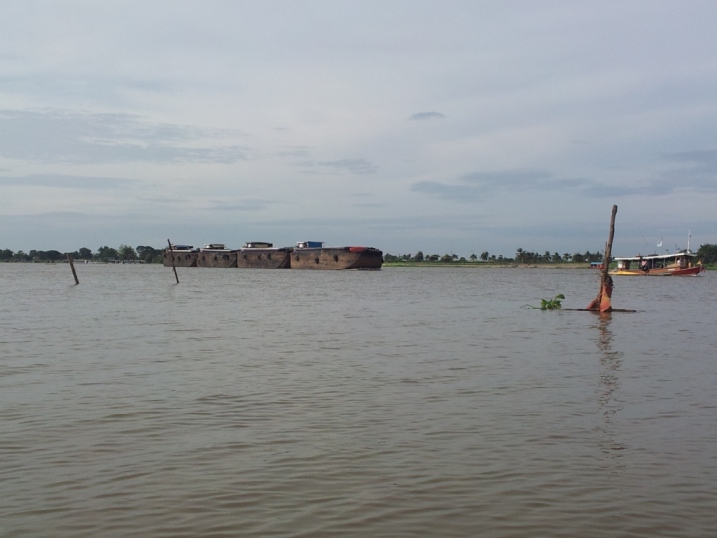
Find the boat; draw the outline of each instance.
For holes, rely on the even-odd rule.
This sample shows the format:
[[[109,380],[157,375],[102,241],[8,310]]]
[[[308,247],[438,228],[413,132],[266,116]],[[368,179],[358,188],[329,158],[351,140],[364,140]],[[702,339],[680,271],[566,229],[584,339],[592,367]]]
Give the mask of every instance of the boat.
[[[325,247],[323,242],[315,241],[305,241],[297,243],[291,255],[291,269],[300,269],[338,270],[355,269],[362,269],[379,270],[383,262],[382,251],[372,247],[355,246],[335,247]]]
[[[291,254],[293,249],[289,247],[273,247],[273,243],[263,242],[247,242],[237,253],[236,267],[243,268],[289,269],[291,265]]]
[[[697,276],[706,270],[701,262],[696,259],[697,255],[688,249],[672,254],[662,254],[640,255],[632,257],[617,257],[613,258],[617,263],[617,267],[608,274],[622,276]]]
[[[188,245],[171,245],[171,249],[165,249],[163,260],[165,266],[172,267],[172,256],[176,267],[256,268],[279,269],[289,268],[298,269],[321,269],[325,270],[368,269],[379,270],[383,262],[383,254],[381,250],[371,247],[356,246],[336,247],[325,247],[323,242],[313,241],[298,242],[295,248],[289,247],[274,247],[272,243],[266,242],[254,241],[245,243],[243,248],[236,250],[226,248],[225,244],[211,243],[197,249]]]
[[[196,267],[207,267],[226,268],[237,267],[237,251],[225,248],[225,244],[213,243],[200,248],[197,254],[197,258]]]
[[[166,267],[172,267],[173,265],[176,267],[197,267],[197,255],[198,251],[192,245],[171,245],[171,252],[169,248],[165,248],[163,255],[163,265]],[[172,263],[172,256],[174,259],[174,263]]]

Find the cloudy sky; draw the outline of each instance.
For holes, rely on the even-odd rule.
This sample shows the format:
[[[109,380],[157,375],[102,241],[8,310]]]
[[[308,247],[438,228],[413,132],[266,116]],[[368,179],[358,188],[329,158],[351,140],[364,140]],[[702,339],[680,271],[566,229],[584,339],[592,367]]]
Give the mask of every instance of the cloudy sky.
[[[66,251],[119,244],[163,246],[167,239],[196,246],[217,241],[238,249],[245,241],[270,241],[285,247],[301,240],[320,240],[332,245],[367,245],[392,253],[515,254],[516,250],[569,252],[604,249],[612,205],[618,205],[614,255],[653,251],[660,238],[668,249],[686,248],[689,229],[692,249],[717,240],[717,2],[644,0],[596,2],[568,0],[312,1],[38,1],[2,3],[0,21],[0,248]]]

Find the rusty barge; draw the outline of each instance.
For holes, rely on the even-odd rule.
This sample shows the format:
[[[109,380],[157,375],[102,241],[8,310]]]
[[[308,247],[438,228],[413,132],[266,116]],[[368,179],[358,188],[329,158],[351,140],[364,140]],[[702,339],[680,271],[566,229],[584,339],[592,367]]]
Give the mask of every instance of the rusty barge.
[[[225,244],[208,244],[198,250],[196,267],[229,268],[237,266],[237,251],[225,248]]]
[[[164,249],[163,266],[172,267],[172,256],[176,267],[254,268],[267,269],[358,270],[380,270],[383,262],[383,252],[377,248],[360,246],[326,247],[323,242],[313,241],[298,242],[296,247],[274,247],[272,243],[264,242],[247,242],[242,249],[234,250],[226,248],[224,244],[215,243],[206,245],[198,250],[186,245],[172,245],[172,249]]]
[[[273,247],[273,243],[261,242],[247,242],[244,247],[237,252],[237,262],[236,267],[241,268],[287,269],[291,267],[291,255],[292,249],[287,247]]]
[[[197,254],[198,250],[189,245],[171,245],[171,252],[169,248],[164,249],[163,260],[163,265],[166,267],[172,267],[173,265],[176,267],[197,267]],[[172,257],[174,258],[173,263],[172,262]]]
[[[382,251],[372,247],[351,246],[345,247],[325,247],[323,242],[307,241],[298,243],[292,254],[291,268],[302,269],[334,270],[351,269],[370,269],[377,270],[381,268],[383,262]]]

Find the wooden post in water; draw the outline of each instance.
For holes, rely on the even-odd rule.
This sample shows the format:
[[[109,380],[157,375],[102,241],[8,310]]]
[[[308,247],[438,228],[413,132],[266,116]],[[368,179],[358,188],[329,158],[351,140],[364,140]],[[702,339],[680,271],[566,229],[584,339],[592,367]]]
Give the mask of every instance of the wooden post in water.
[[[590,304],[586,310],[598,310],[601,312],[608,312],[612,310],[611,303],[611,297],[613,289],[613,283],[611,278],[608,273],[609,269],[609,265],[611,258],[611,252],[614,235],[614,227],[616,214],[618,209],[617,205],[613,205],[612,211],[610,228],[608,241],[606,245],[601,276],[600,290],[598,296]]]
[[[168,238],[168,243],[171,260],[172,265],[177,285],[179,281],[178,275],[176,269],[173,252],[172,245],[169,239]]]
[[[69,253],[66,255],[70,265],[75,282],[76,285],[79,285],[79,282],[76,271],[74,267],[73,260],[70,254]]]

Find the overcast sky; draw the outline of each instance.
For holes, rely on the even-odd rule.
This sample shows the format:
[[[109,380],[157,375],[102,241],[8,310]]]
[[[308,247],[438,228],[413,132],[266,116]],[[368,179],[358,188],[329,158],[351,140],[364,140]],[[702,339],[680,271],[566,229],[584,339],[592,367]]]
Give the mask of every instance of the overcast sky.
[[[686,248],[690,229],[692,250],[717,239],[717,1],[556,1],[384,1],[39,1],[3,2],[0,8],[0,248],[72,251],[124,244],[162,247],[168,239],[197,246],[216,241],[237,249],[247,241],[269,241],[284,247],[305,240],[319,240],[331,245],[366,245],[391,253],[515,254],[517,248],[539,252],[602,251],[607,237],[612,204],[618,204],[614,255],[652,252],[661,238],[666,249]]]

